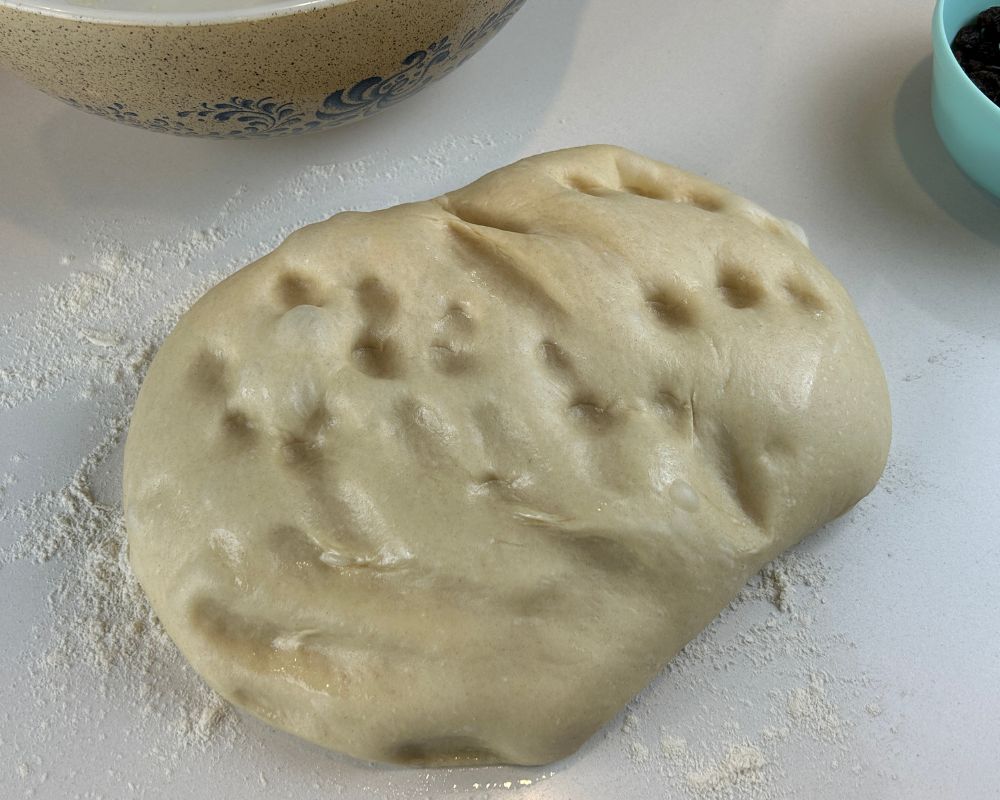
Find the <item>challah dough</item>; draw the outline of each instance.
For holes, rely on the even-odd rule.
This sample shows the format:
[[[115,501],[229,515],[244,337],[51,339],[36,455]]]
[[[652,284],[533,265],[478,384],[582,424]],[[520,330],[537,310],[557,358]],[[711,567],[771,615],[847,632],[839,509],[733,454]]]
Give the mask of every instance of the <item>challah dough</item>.
[[[136,405],[126,449],[125,506],[132,565],[168,633],[200,674],[222,695],[279,728],[363,759],[420,764],[546,763],[570,754],[611,717],[723,608],[761,565],[864,497],[882,473],[891,433],[887,388],[876,354],[846,292],[809,251],[795,228],[704,179],[612,146],[592,146],[529,158],[437,199],[372,213],[345,213],[298,231],[274,252],[211,289],[183,318],[155,358]]]

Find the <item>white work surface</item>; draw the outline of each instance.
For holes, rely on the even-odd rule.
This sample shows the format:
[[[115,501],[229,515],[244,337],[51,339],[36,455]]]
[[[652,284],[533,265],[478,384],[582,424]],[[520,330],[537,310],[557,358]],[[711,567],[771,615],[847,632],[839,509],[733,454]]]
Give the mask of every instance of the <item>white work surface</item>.
[[[0,414],[0,548],[11,561],[0,568],[0,795],[4,798],[496,798],[539,799],[737,797],[1000,798],[1000,203],[970,184],[944,153],[929,116],[931,1],[532,0],[485,50],[447,79],[376,118],[341,131],[270,141],[218,143],[157,135],[84,115],[0,72],[0,318],[59,341],[39,320],[60,322],[51,286],[81,287],[116,247],[119,265],[153,264],[151,308],[125,308],[132,331],[171,297],[163,271],[175,271],[178,295],[203,274],[255,258],[295,227],[347,208],[370,209],[438,194],[525,155],[586,142],[614,142],[705,175],[802,224],[815,251],[853,295],[881,355],[892,394],[895,436],[884,482],[858,508],[804,542],[784,572],[789,603],[769,603],[768,583],[736,604],[630,707],[569,760],[547,767],[415,771],[364,764],[321,750],[243,716],[195,720],[195,733],[174,730],[173,702],[197,689],[196,678],[172,661],[155,677],[152,705],[120,677],[132,654],[122,652],[116,684],[83,656],[60,687],[45,664],[57,618],[71,612],[47,596],[80,554],[71,543],[47,563],[8,557],[39,522],[31,503],[65,486],[107,433],[115,387],[87,387],[89,365],[103,376],[122,349],[100,339],[118,313],[99,296],[65,312],[82,323],[79,346],[90,361],[31,384],[31,370],[45,373],[46,341],[24,356],[24,340],[0,340],[0,391],[10,395]],[[119,502],[120,447],[91,459],[93,490],[109,508]],[[106,294],[136,291],[119,269],[102,285]]]

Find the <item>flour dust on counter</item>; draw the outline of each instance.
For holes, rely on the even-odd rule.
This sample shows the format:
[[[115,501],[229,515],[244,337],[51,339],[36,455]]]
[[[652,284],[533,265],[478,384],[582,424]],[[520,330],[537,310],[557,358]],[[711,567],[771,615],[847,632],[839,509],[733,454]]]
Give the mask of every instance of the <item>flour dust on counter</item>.
[[[49,581],[48,618],[36,621],[34,641],[21,657],[14,681],[17,690],[29,699],[37,723],[25,732],[15,731],[12,744],[29,768],[18,773],[29,786],[58,769],[56,764],[30,766],[34,752],[52,751],[44,745],[65,736],[103,739],[110,720],[108,709],[121,705],[131,710],[121,731],[127,741],[147,751],[167,775],[182,764],[183,753],[193,747],[204,749],[211,738],[214,747],[232,748],[239,739],[239,723],[223,701],[190,674],[175,653],[129,569],[120,509],[120,448],[128,423],[129,410],[155,346],[204,278],[185,274],[189,286],[157,284],[165,261],[195,259],[220,242],[217,232],[199,230],[173,243],[154,242],[147,251],[130,251],[104,240],[93,243],[89,269],[76,272],[60,284],[43,288],[35,302],[4,328],[8,340],[21,343],[15,359],[8,360],[0,403],[11,409],[67,392],[93,410],[89,436],[95,443],[60,487],[22,498],[0,510],[0,522],[20,535],[0,553],[0,569],[10,569],[14,562],[34,564]],[[29,454],[27,463],[41,461]]]
[[[634,768],[690,800],[729,800],[737,798],[772,800],[809,796],[809,788],[793,786],[794,764],[806,758],[817,775],[830,777],[845,772],[861,777],[879,769],[879,764],[866,761],[862,741],[894,731],[882,720],[880,700],[887,692],[861,668],[842,666],[838,654],[852,651],[852,642],[845,634],[829,633],[823,617],[824,588],[836,578],[820,558],[802,547],[781,555],[754,577],[715,623],[683,650],[656,683],[632,703],[621,718],[620,728],[625,754]],[[686,715],[672,713],[689,698],[698,698],[698,706]],[[737,680],[750,671],[762,680],[758,686]],[[891,783],[895,775],[881,776]]]

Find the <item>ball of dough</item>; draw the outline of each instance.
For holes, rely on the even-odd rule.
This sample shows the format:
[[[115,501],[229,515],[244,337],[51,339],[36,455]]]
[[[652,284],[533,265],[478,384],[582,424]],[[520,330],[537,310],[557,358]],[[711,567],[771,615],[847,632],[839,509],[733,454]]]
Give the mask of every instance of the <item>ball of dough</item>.
[[[810,252],[794,227],[699,177],[617,148],[594,146],[530,157],[438,199],[371,213],[346,213],[296,232],[278,250],[214,287],[185,315],[156,356],[138,399],[126,448],[125,504],[132,565],[166,630],[199,673],[222,695],[279,728],[359,758],[416,764],[547,763],[571,753],[608,720],[723,608],[764,563],[855,503],[874,486],[884,466],[891,432],[886,383],[872,344],[845,291]]]

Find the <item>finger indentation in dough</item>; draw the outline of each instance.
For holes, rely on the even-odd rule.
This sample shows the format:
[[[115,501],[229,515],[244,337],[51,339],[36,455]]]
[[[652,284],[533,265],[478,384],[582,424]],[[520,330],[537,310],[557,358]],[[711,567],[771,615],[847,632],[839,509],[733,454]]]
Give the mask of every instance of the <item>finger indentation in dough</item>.
[[[482,497],[489,497],[510,503],[521,502],[523,499],[515,486],[516,480],[501,478],[495,471],[488,471],[476,477],[470,487],[470,494]]]
[[[745,452],[745,448],[740,447],[731,433],[723,430],[716,444],[718,455],[717,462],[722,476],[738,505],[750,520],[759,525],[766,524],[767,509],[765,503],[765,492],[761,492],[756,477],[756,473]]]
[[[586,176],[571,176],[566,179],[566,185],[571,189],[586,195],[599,198],[603,198],[614,193],[614,190]]]
[[[810,313],[818,315],[825,313],[828,309],[826,302],[821,298],[818,292],[808,279],[798,274],[793,274],[784,281],[783,287],[793,300],[797,304]]]
[[[678,396],[674,391],[665,388],[658,391],[653,399],[653,408],[657,411],[677,430],[681,432],[690,432],[693,426],[692,417],[692,408],[689,401]]]
[[[736,263],[730,262],[724,262],[719,269],[718,278],[718,287],[724,299],[731,307],[739,309],[748,308],[758,305],[765,298],[765,291],[760,279],[754,272]]]
[[[671,287],[662,287],[647,294],[646,302],[650,310],[660,323],[668,327],[683,327],[694,326],[698,320],[697,304],[693,293],[685,287],[678,285]]]
[[[439,331],[447,333],[470,335],[475,330],[476,324],[465,304],[453,301],[445,314],[438,322],[435,327]]]
[[[597,529],[568,529],[560,531],[558,527],[547,527],[542,529],[546,531],[559,531],[561,544],[565,555],[586,567],[602,573],[609,572],[618,572],[638,574],[647,570],[648,566],[642,561],[642,552],[634,548],[632,542],[624,540],[620,531],[608,531]]]
[[[283,674],[294,677],[297,681],[315,691],[330,693],[331,683],[337,683],[336,677],[342,677],[342,670],[316,648],[301,647],[293,651],[285,651],[274,648],[271,643],[282,636],[293,637],[295,632],[286,631],[261,615],[249,616],[208,596],[194,595],[188,604],[187,615],[190,625],[215,647],[227,652],[241,663],[255,664],[262,673]]]
[[[695,189],[680,198],[680,201],[688,203],[704,211],[712,213],[718,212],[722,210],[724,206],[724,202],[721,196],[715,193],[705,190]]]
[[[222,427],[227,439],[232,442],[245,446],[251,444],[255,438],[255,433],[248,417],[244,412],[237,410],[232,410],[225,413],[222,419]]]
[[[571,374],[576,373],[570,356],[562,347],[553,341],[549,340],[545,340],[540,343],[539,348],[539,352],[544,364],[550,369],[556,372]]]
[[[377,326],[386,324],[394,318],[398,309],[399,301],[396,293],[384,285],[378,277],[369,277],[362,280],[356,287],[357,302],[371,325]]]
[[[474,491],[483,491],[492,489],[496,485],[503,483],[502,479],[498,476],[496,472],[488,471],[477,476],[474,481],[473,486]]]
[[[361,336],[354,344],[352,351],[352,362],[358,370],[372,378],[379,379],[393,379],[401,376],[403,372],[401,360],[394,343],[391,339],[378,336],[370,332]]]
[[[672,199],[670,193],[662,187],[650,182],[649,184],[630,184],[622,186],[622,191],[637,196],[649,199],[658,200]]]
[[[326,405],[320,399],[308,413],[300,427],[301,435],[304,438],[322,444],[322,436],[323,432],[330,424],[332,417]]]
[[[586,394],[575,397],[569,406],[568,411],[572,418],[584,424],[592,431],[602,433],[608,431],[614,425],[621,421],[619,412],[612,403],[603,402],[593,394]]]
[[[467,372],[474,366],[475,360],[472,354],[465,349],[448,342],[437,340],[430,345],[430,357],[435,368],[439,372],[446,375],[457,375]]]
[[[189,370],[189,378],[194,387],[202,393],[209,395],[217,395],[224,394],[227,389],[227,363],[221,352],[214,352],[206,349],[201,351],[195,358]]]
[[[297,272],[285,272],[278,278],[276,290],[279,301],[282,307],[287,310],[302,305],[322,306],[323,300],[315,281],[307,276]]]
[[[297,438],[286,438],[280,448],[281,455],[285,464],[296,469],[309,469],[323,460],[322,450],[315,441]]]
[[[626,156],[619,156],[614,159],[618,174],[618,183],[621,191],[641,197],[657,200],[671,200],[675,199],[676,188],[675,181],[668,175],[636,159]]]

